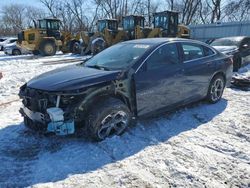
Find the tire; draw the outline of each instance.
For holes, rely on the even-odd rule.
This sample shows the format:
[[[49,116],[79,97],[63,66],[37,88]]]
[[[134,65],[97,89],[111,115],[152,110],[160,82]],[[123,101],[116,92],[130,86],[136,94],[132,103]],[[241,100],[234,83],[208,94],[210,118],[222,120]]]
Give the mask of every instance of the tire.
[[[33,55],[39,55],[41,53],[37,50],[33,50],[35,51],[32,51]]]
[[[90,137],[96,141],[100,141],[105,139],[105,138],[114,136],[115,135],[121,135],[131,123],[132,116],[130,111],[126,105],[124,103],[117,99],[111,98],[109,98],[95,106],[92,110],[90,110],[88,117],[86,121],[87,130]]]
[[[216,103],[221,99],[225,86],[225,80],[222,75],[216,75],[211,81],[209,87],[207,95],[207,98],[208,102],[212,103],[212,104]]]
[[[240,61],[242,61],[240,56],[234,56],[233,59],[233,72],[237,72],[241,67],[242,62]]]
[[[15,49],[12,51],[12,55],[21,55],[21,51],[19,49]]]
[[[56,51],[56,46],[54,42],[52,41],[43,41],[40,46],[39,51],[41,55],[46,56],[51,56],[55,55]]]
[[[94,39],[91,43],[91,54],[95,55],[102,51],[106,48],[106,43],[104,39],[102,38],[96,38],[98,39]]]
[[[74,40],[70,42],[70,48],[69,48],[71,53],[76,54],[80,54],[80,42],[75,40]]]

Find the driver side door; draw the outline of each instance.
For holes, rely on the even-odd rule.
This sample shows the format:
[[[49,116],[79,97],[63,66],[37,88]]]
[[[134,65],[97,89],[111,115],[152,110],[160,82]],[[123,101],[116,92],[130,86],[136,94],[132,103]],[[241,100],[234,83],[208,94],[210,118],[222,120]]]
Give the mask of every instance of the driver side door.
[[[171,44],[165,44],[162,46],[157,48],[146,60],[140,68],[135,74],[136,97],[137,107],[137,112],[138,116],[144,115],[161,109],[174,104],[181,100],[182,96],[181,86],[182,80],[182,71],[180,65],[179,54],[177,46],[174,42]]]

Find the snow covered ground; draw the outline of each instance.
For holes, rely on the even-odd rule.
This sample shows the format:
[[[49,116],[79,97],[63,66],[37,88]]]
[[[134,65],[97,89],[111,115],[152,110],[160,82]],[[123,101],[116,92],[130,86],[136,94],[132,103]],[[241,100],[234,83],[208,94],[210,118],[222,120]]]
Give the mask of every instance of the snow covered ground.
[[[243,91],[235,89],[226,89],[222,99],[218,104],[211,105],[204,102],[200,102],[166,115],[138,122],[136,126],[130,128],[126,133],[119,137],[114,137],[98,143],[92,143],[84,138],[51,136],[47,137],[31,132],[23,126],[22,119],[18,111],[21,104],[17,96],[18,91],[20,86],[34,76],[46,71],[69,64],[43,64],[47,61],[72,58],[72,55],[58,55],[54,57],[34,59],[32,55],[28,57],[7,57],[0,53],[0,70],[4,76],[0,81],[0,187],[119,187],[221,187],[250,187],[250,91]],[[246,74],[250,74],[250,65],[240,70]]]

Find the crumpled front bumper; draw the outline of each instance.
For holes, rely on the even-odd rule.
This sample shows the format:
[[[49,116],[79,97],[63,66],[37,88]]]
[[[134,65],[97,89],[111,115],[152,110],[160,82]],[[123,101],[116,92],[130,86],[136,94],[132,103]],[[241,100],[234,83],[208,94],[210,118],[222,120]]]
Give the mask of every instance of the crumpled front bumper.
[[[55,107],[49,108],[47,109],[47,113],[45,114],[38,112],[34,112],[27,108],[27,107],[24,106],[20,108],[20,113],[25,117],[32,121],[34,127],[42,124],[43,126],[47,127],[46,130],[47,132],[51,132],[56,134],[57,135],[64,135],[73,134],[75,131],[75,125],[74,120],[69,120],[65,121],[64,118],[64,111],[60,108]]]

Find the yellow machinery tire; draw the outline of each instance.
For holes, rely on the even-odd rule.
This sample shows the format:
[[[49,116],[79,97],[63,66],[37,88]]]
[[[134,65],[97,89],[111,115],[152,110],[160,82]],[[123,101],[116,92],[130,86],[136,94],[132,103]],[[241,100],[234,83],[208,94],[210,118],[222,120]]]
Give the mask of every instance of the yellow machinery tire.
[[[55,55],[56,51],[56,47],[55,42],[54,42],[50,40],[46,40],[42,42],[40,46],[39,51],[42,56],[51,56]]]

